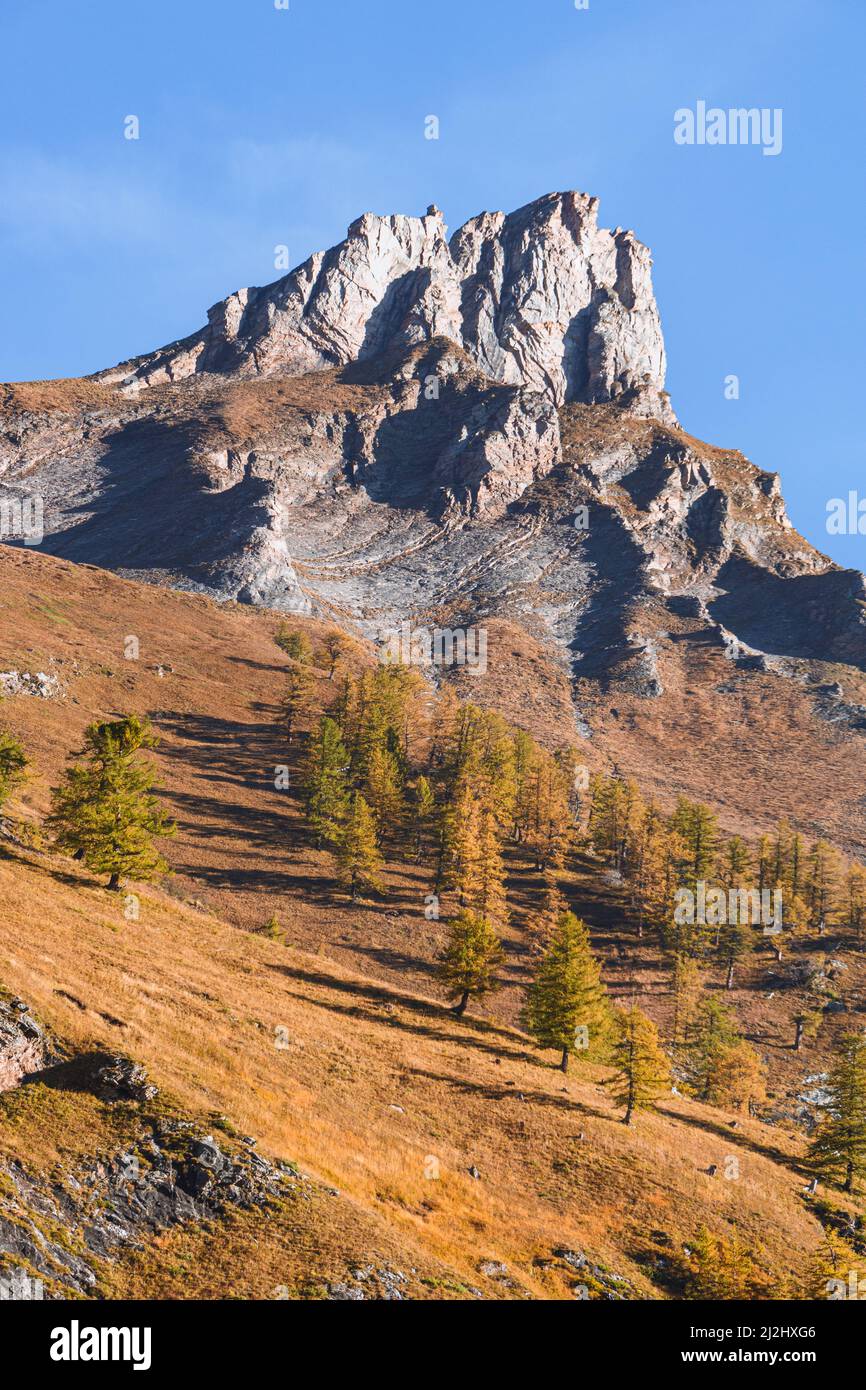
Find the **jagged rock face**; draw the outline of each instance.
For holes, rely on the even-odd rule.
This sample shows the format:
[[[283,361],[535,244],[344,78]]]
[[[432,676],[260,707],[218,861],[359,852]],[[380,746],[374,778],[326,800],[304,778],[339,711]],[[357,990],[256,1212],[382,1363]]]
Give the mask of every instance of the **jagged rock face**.
[[[787,518],[777,480],[737,454],[704,446],[675,428],[610,404],[554,406],[546,393],[491,381],[447,338],[387,358],[299,377],[228,378],[206,373],[126,399],[103,386],[99,405],[70,414],[30,409],[0,420],[0,478],[45,496],[46,550],[65,558],[224,597],[343,621],[375,640],[407,619],[422,623],[440,613],[462,626],[494,617],[515,621],[553,649],[572,675],[602,680],[651,698],[664,692],[664,636],[671,613],[698,617],[708,640],[739,664],[800,658],[847,662],[866,669],[863,577],[837,569],[796,534]]]
[[[138,1139],[123,1152],[95,1155],[89,1163],[66,1171],[61,1180],[32,1172],[17,1160],[0,1164],[5,1199],[0,1215],[0,1258],[7,1269],[28,1267],[47,1287],[40,1297],[94,1296],[100,1271],[128,1247],[139,1248],[145,1239],[181,1225],[218,1221],[235,1209],[268,1211],[274,1203],[293,1195],[306,1195],[306,1184],[291,1164],[270,1162],[250,1150],[229,1153],[190,1121],[172,1118],[144,1119]]]
[[[542,199],[510,215],[482,213],[448,240],[437,209],[420,218],[362,216],[343,243],[265,289],[239,292],[214,309],[203,332],[95,380],[8,388],[0,397],[0,493],[40,495],[44,501],[45,551],[126,574],[289,611],[336,618],[375,640],[407,619],[468,624],[495,617],[515,622],[552,649],[572,676],[597,678],[653,699],[663,693],[668,619],[690,615],[732,661],[793,675],[789,660],[840,661],[866,670],[866,592],[862,575],[838,570],[792,530],[776,478],[733,452],[702,445],[675,426],[663,395],[664,353],[645,249],[628,233],[598,229],[595,199],[566,193]]]
[[[15,1000],[8,1002],[0,1000],[0,1091],[10,1090],[17,1086],[24,1077],[39,1070],[45,1065],[47,1045],[43,1031],[29,1013],[26,1006],[21,1001]]]
[[[124,379],[132,390],[204,372],[299,375],[337,364],[366,360],[444,336],[463,348],[492,380],[540,392],[553,403],[621,401],[636,412],[674,421],[664,390],[666,363],[660,321],[652,289],[650,252],[629,231],[600,229],[597,224],[598,199],[572,192],[544,197],[511,214],[483,213],[471,219],[448,240],[442,216],[434,207],[423,217],[362,215],[349,229],[346,240],[326,253],[317,253],[286,277],[264,288],[239,290],[209,310],[207,327],[196,335],[105,375],[106,380]]]
[[[24,1084],[94,1095],[107,1105],[124,1105],[131,1125],[128,1146],[122,1153],[96,1153],[59,1175],[32,1172],[18,1159],[0,1163],[0,1299],[89,1295],[97,1288],[97,1267],[128,1245],[139,1248],[144,1238],[184,1223],[218,1220],[233,1209],[268,1211],[287,1196],[307,1195],[308,1183],[291,1163],[269,1161],[253,1151],[256,1140],[248,1136],[230,1152],[195,1122],[150,1106],[158,1092],[141,1064],[121,1054],[85,1053],[68,1057],[66,1047],[50,1039],[21,999],[0,999],[0,1092]],[[47,1292],[27,1292],[33,1275],[47,1284]]]

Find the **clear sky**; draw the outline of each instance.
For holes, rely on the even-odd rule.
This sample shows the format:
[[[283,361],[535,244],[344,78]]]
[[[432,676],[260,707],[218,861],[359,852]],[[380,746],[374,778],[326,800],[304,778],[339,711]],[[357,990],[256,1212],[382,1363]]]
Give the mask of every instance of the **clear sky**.
[[[687,430],[715,444],[741,448],[758,466],[779,471],[793,521],[818,547],[846,565],[866,565],[866,536],[829,536],[825,524],[828,499],[866,488],[862,403],[866,350],[864,323],[864,73],[865,0],[593,0],[582,10],[571,0],[290,0],[286,11],[258,0],[0,0],[0,381],[85,374],[184,335],[203,324],[207,307],[237,287],[275,280],[274,246],[288,243],[292,265],[338,240],[361,211],[420,213],[436,201],[452,228],[482,209],[512,209],[548,191],[575,188],[600,196],[602,225],[631,227],[653,250],[674,406]],[[782,153],[767,157],[758,145],[676,145],[673,112],[703,100],[710,107],[782,108]],[[440,139],[423,138],[428,115],[439,116]],[[123,138],[128,115],[141,121],[138,141]],[[725,399],[725,378],[739,377],[739,399]]]

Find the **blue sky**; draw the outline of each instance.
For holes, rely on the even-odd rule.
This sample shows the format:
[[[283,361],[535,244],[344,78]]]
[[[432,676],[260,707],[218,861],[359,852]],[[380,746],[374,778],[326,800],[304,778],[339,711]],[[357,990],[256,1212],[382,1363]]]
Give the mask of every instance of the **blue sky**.
[[[273,280],[275,244],[289,244],[292,265],[341,238],[361,211],[421,213],[435,200],[452,228],[483,208],[512,209],[550,190],[576,188],[600,196],[603,225],[632,227],[653,249],[673,402],[686,429],[712,443],[740,448],[759,466],[779,471],[793,521],[817,546],[845,565],[866,566],[866,537],[826,534],[827,499],[866,489],[860,399],[866,366],[863,55],[866,50],[866,3],[850,0],[592,0],[584,11],[568,0],[293,0],[286,10],[255,0],[1,0],[0,39],[4,73],[0,96],[0,381],[84,374],[184,335],[202,324],[208,306],[238,286]],[[711,106],[783,108],[783,151],[775,158],[752,146],[679,146],[673,140],[674,112],[702,100]],[[123,139],[124,117],[139,116],[140,140]],[[439,116],[440,140],[424,140],[424,119]],[[740,399],[725,399],[725,377],[739,377]]]

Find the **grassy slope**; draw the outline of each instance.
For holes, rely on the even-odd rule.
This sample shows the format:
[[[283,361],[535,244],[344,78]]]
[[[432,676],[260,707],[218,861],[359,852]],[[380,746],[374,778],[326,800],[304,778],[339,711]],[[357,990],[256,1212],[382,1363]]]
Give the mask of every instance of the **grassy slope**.
[[[155,1080],[192,1113],[224,1112],[241,1130],[258,1135],[265,1152],[291,1159],[347,1196],[373,1246],[404,1262],[446,1265],[461,1281],[478,1284],[480,1260],[505,1260],[524,1288],[541,1295],[563,1291],[555,1275],[542,1275],[532,1264],[561,1244],[585,1249],[650,1292],[633,1259],[656,1229],[685,1240],[703,1219],[721,1227],[730,1219],[786,1269],[796,1268],[817,1239],[817,1227],[800,1200],[795,1140],[748,1120],[731,1129],[724,1114],[672,1096],[661,1114],[624,1129],[590,1067],[563,1079],[516,1031],[488,1020],[457,1021],[430,999],[352,974],[332,961],[251,936],[155,891],[144,894],[141,922],[127,923],[118,900],[61,861],[15,851],[0,861],[5,930],[0,962],[1,978],[75,1045],[119,1047],[144,1061]],[[281,1231],[259,1233],[237,1278],[260,1295],[276,1283],[290,1283],[293,1270],[280,1271]],[[343,1206],[310,1214],[326,1252],[371,1257],[344,1228]],[[710,1178],[701,1171],[733,1154],[741,1161],[738,1182]],[[14,1147],[24,1162],[43,1155],[23,1150],[19,1134]],[[426,1178],[432,1155],[441,1167],[439,1181]],[[167,1274],[149,1271],[158,1291]],[[278,1028],[285,1029],[286,1048],[276,1047]],[[322,1274],[314,1254],[309,1273]]]
[[[767,1127],[674,1097],[626,1131],[588,1068],[566,1080],[512,1028],[525,956],[511,966],[511,985],[486,1019],[455,1020],[438,1002],[428,968],[441,928],[423,919],[424,878],[412,868],[393,870],[389,902],[354,910],[332,897],[329,861],[305,844],[292,797],[273,791],[273,766],[288,756],[272,729],[283,664],[272,642],[275,616],[132,584],[105,573],[9,550],[2,552],[0,666],[54,671],[66,687],[62,701],[19,697],[4,702],[1,722],[23,736],[37,765],[25,802],[39,812],[63,758],[91,718],[131,709],[151,712],[165,736],[160,768],[182,831],[168,850],[178,874],[169,893],[145,890],[141,923],[125,922],[120,903],[67,861],[11,849],[0,861],[0,981],[27,998],[59,1032],[79,1043],[118,1046],[146,1062],[156,1081],[193,1112],[222,1111],[275,1155],[292,1159],[340,1190],[343,1198],[316,1203],[300,1225],[286,1218],[261,1229],[238,1217],[235,1250],[195,1232],[168,1236],[166,1258],[153,1251],[121,1265],[115,1290],[222,1293],[230,1252],[236,1289],[263,1295],[276,1285],[339,1275],[347,1261],[381,1258],[423,1270],[436,1294],[455,1281],[495,1290],[477,1271],[480,1260],[504,1260],[521,1288],[545,1297],[567,1290],[562,1269],[536,1266],[559,1244],[583,1249],[651,1293],[638,1259],[660,1231],[680,1243],[703,1221],[720,1229],[731,1220],[785,1272],[800,1268],[820,1232],[800,1198],[799,1139]],[[621,993],[639,973],[650,1012],[664,1012],[656,947],[628,942],[633,960],[605,971]],[[603,954],[620,943],[615,892],[603,898],[578,876],[571,895],[597,921]],[[771,1047],[777,1016],[752,989],[737,997],[759,1039]],[[263,923],[275,910],[289,933],[289,949],[236,929]],[[732,1182],[702,1172],[732,1154],[740,1160],[740,1179]],[[134,632],[141,642],[140,661],[123,661],[123,638]],[[518,911],[511,945],[524,947]],[[275,1047],[276,1028],[286,1028],[287,1049]],[[785,1023],[779,1026],[778,1057],[786,1053]],[[428,1180],[431,1156],[440,1165],[440,1180]]]

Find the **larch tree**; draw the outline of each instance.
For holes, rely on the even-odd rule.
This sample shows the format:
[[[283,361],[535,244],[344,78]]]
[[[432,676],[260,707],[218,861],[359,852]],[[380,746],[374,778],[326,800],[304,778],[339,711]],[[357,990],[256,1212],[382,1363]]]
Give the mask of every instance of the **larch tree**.
[[[658,1031],[650,1018],[635,1006],[627,1010],[617,1010],[615,1014],[616,1031],[613,1046],[614,1074],[609,1083],[615,1100],[626,1110],[622,1121],[627,1125],[631,1123],[635,1111],[654,1108],[657,1100],[670,1086],[670,1065],[659,1041]]]
[[[109,874],[109,889],[116,890],[126,878],[147,882],[165,872],[168,866],[153,841],[172,836],[176,829],[154,796],[155,774],[151,764],[138,760],[139,751],[154,748],[159,742],[146,719],[128,716],[120,720],[92,724],[85,732],[84,747],[66,771],[64,783],[52,791],[52,810],[47,822],[55,832],[57,846],[81,859],[92,872]]]
[[[381,874],[382,858],[378,848],[376,820],[363,795],[355,791],[352,795],[348,815],[340,830],[336,845],[336,851],[339,877],[349,893],[352,901],[356,902],[361,891],[382,892]]]
[[[772,841],[769,836],[763,835],[759,840],[756,853],[757,885],[759,891],[763,892],[770,889],[774,886],[774,871],[776,859]]]
[[[587,926],[571,912],[566,910],[561,916],[529,988],[524,1011],[525,1024],[541,1048],[558,1050],[561,1054],[560,1067],[566,1072],[572,1054],[577,1050],[596,1053],[602,1048],[609,1035],[610,1013],[606,990],[601,980],[601,966],[593,954]]]
[[[636,919],[638,939],[642,938],[647,923],[659,924],[664,893],[666,829],[663,816],[654,804],[636,803],[631,813],[629,825],[629,842],[627,858],[632,910]]]
[[[327,633],[324,640],[324,644],[328,667],[328,679],[333,680],[338,666],[344,662],[352,649],[351,644],[339,630],[334,630]]]
[[[740,1110],[751,1112],[752,1106],[766,1099],[766,1071],[756,1050],[746,1040],[741,1040],[720,1052],[716,1062],[709,1098],[713,1103],[731,1105]]]
[[[821,1243],[814,1255],[807,1273],[804,1285],[798,1292],[806,1299],[815,1300],[847,1298],[849,1292],[851,1271],[858,1271],[858,1279],[861,1259],[849,1244],[843,1241],[831,1227],[824,1227]]]
[[[21,743],[6,731],[0,731],[0,809],[4,805],[15,790],[25,780],[28,761]]]
[[[568,785],[563,767],[545,750],[537,749],[529,785],[528,820],[523,841],[539,873],[562,864],[572,824]]]
[[[843,1191],[854,1191],[855,1180],[866,1175],[866,1033],[847,1034],[842,1040],[826,1088],[828,1100],[824,1106],[825,1118],[810,1147],[809,1160],[813,1171],[825,1178],[842,1180]]]
[[[318,847],[325,843],[332,845],[337,843],[349,809],[348,769],[349,757],[336,722],[329,716],[324,716],[309,749],[305,773],[305,791],[308,818]]]
[[[436,825],[438,810],[435,794],[429,779],[422,774],[418,778],[412,793],[412,813],[415,847],[415,862],[420,862],[430,842]]]
[[[531,812],[531,781],[534,764],[536,745],[531,736],[525,730],[519,729],[514,732],[513,745],[515,788],[514,811],[512,837],[517,844],[522,843],[527,833]]]
[[[620,777],[597,775],[591,778],[591,800],[589,816],[589,833],[594,848],[601,857],[617,871],[622,868],[626,842],[626,833],[630,808],[637,790]]]
[[[274,638],[275,642],[288,657],[299,664],[309,665],[312,661],[313,652],[310,640],[304,632],[298,629],[291,629],[283,621]]]
[[[756,937],[755,931],[749,923],[741,921],[739,911],[735,910],[733,914],[727,913],[728,920],[720,926],[718,949],[719,956],[726,969],[725,988],[730,991],[733,987],[736,968],[751,954],[754,948]]]
[[[838,904],[841,873],[841,860],[839,854],[828,842],[819,839],[811,848],[808,859],[806,897],[810,909],[811,925],[822,930],[836,920],[836,911]]]
[[[479,914],[485,922],[500,932],[508,923],[508,913],[504,866],[495,816],[491,807],[485,806],[480,809],[477,834],[477,861],[472,879],[465,885],[464,894],[468,906]]]
[[[671,973],[671,993],[673,1002],[670,1041],[676,1047],[686,1046],[690,1041],[701,998],[703,986],[699,964],[693,957],[683,953],[677,953],[674,958]]]
[[[452,764],[460,710],[460,702],[456,693],[452,686],[446,684],[439,692],[433,706],[428,757],[428,770],[444,770]]]
[[[741,1041],[734,1018],[729,1009],[713,998],[705,998],[699,1006],[694,1023],[693,1034],[688,1047],[686,1064],[689,1081],[697,1099],[711,1102],[718,1098],[720,1082],[727,1053]]]
[[[751,887],[753,879],[751,856],[747,843],[739,836],[735,835],[726,841],[720,851],[718,868],[720,881],[727,890]]]
[[[544,894],[540,905],[527,919],[527,930],[530,936],[531,948],[535,955],[543,954],[547,950],[556,931],[563,913],[567,910],[566,901],[553,875],[547,875],[545,881]]]
[[[288,672],[281,707],[281,715],[288,743],[292,742],[299,720],[309,713],[314,687],[314,681],[309,665],[294,660]]]
[[[847,924],[853,931],[861,950],[866,942],[866,870],[859,862],[855,861],[849,865],[845,879],[845,891]]]
[[[495,711],[483,710],[478,713],[474,735],[476,749],[477,783],[479,794],[494,814],[501,838],[512,829],[514,819],[517,787],[514,740],[514,732],[502,715]]]
[[[468,787],[463,787],[455,801],[445,807],[443,815],[441,861],[436,884],[443,880],[446,886],[457,893],[460,908],[468,906],[477,887],[480,858],[479,832],[482,807]]]
[[[368,759],[364,795],[367,802],[374,814],[382,838],[389,836],[395,839],[399,837],[406,808],[404,793],[402,768],[396,755],[385,746],[374,747]]]
[[[453,1011],[459,1015],[463,1015],[471,996],[483,996],[498,987],[494,973],[504,958],[502,945],[494,929],[479,913],[465,909],[450,921],[448,939],[440,959],[438,974],[448,998],[458,1000]]]
[[[773,887],[784,885],[787,880],[791,849],[792,831],[790,824],[785,818],[781,818],[777,825],[775,837],[773,843],[772,870],[771,878]]]
[[[802,836],[797,832],[792,832],[788,848],[788,862],[786,868],[785,885],[792,896],[800,896],[803,890],[804,882],[804,866],[806,862],[806,853]]]
[[[702,1225],[691,1244],[684,1289],[684,1298],[688,1300],[713,1301],[760,1299],[785,1296],[785,1291],[779,1287],[778,1273],[764,1268],[758,1261],[755,1253],[747,1247],[737,1231],[725,1236],[717,1236]]]
[[[705,804],[689,802],[686,798],[680,798],[671,820],[671,828],[680,838],[684,852],[681,870],[681,885],[695,891],[698,882],[711,880],[716,859],[718,840],[717,816]]]

